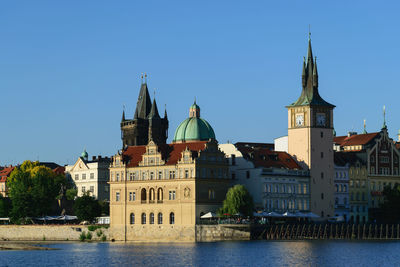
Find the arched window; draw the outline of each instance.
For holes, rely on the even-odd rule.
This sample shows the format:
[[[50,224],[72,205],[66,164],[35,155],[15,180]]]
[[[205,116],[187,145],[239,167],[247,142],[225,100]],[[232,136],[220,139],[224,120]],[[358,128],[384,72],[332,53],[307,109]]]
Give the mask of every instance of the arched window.
[[[155,198],[155,192],[154,188],[150,188],[149,193],[149,198],[150,202],[154,202]]]
[[[343,186],[344,185],[340,184],[340,188],[339,191],[342,192],[343,192]]]
[[[135,217],[134,213],[131,213],[130,216],[130,224],[134,224],[135,222]]]
[[[150,213],[150,224],[154,224],[154,213]]]
[[[141,198],[142,204],[144,201],[145,203],[147,198],[146,193],[146,189],[144,188],[142,188],[141,193]]]
[[[335,184],[335,189],[337,193],[339,189],[338,190],[338,186],[339,185]]]
[[[163,217],[162,213],[158,213],[158,224],[162,224],[163,222]]]
[[[343,191],[346,192],[347,192],[347,185],[344,185],[344,187]]]
[[[170,215],[170,224],[174,224],[175,222],[175,216],[173,212],[171,212]]]
[[[162,188],[158,188],[157,196],[157,200],[160,202],[164,201],[163,200],[163,189]]]
[[[141,216],[142,222],[142,224],[146,224],[146,214],[144,213],[143,212]]]

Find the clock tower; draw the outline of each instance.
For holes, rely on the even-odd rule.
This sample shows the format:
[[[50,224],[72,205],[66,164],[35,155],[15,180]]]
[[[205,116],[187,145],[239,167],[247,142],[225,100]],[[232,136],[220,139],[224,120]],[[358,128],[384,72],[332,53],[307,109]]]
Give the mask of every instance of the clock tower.
[[[310,188],[309,192],[311,197],[310,210],[324,219],[328,216],[334,216],[334,170],[333,147],[333,110],[335,106],[323,100],[318,91],[318,76],[316,58],[313,58],[311,44],[311,39],[309,38],[307,59],[304,57],[302,75],[302,91],[300,97],[293,103],[287,107],[288,111],[288,152],[306,169],[310,170]]]

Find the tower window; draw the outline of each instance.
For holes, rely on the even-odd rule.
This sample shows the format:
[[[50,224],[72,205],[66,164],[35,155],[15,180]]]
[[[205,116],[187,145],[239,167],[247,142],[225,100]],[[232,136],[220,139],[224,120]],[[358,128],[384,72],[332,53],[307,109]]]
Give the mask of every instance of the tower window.
[[[250,171],[246,171],[246,178],[249,179],[250,177]]]
[[[321,172],[321,179],[325,178],[324,177],[324,173],[322,172]]]
[[[322,139],[323,137],[323,132],[321,130],[320,135]]]
[[[321,153],[321,158],[325,157],[324,156],[324,153],[322,151]]]
[[[324,194],[322,192],[321,194],[321,198],[323,201],[324,197]]]

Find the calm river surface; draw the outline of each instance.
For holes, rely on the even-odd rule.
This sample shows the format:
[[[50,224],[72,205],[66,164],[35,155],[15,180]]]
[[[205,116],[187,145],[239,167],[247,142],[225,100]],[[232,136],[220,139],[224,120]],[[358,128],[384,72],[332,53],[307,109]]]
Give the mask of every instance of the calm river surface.
[[[253,241],[249,242],[189,243],[180,244],[170,243],[165,244],[99,243],[59,243],[45,244],[49,247],[57,248],[60,250],[40,251],[0,251],[0,266],[208,266],[332,266],[400,266],[400,242],[362,242],[340,241]]]

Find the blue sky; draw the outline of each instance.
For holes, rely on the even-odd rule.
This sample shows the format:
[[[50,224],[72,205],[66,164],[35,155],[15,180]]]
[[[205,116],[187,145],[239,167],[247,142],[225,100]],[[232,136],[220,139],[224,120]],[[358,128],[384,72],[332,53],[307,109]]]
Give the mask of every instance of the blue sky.
[[[19,163],[26,159],[56,162],[62,164],[74,162],[85,146],[90,155],[113,155],[121,146],[119,123],[121,118],[122,106],[126,106],[127,117],[132,117],[140,87],[140,72],[148,72],[148,85],[152,92],[156,87],[156,99],[162,114],[166,103],[170,122],[169,135],[171,140],[177,127],[188,115],[188,109],[195,97],[201,108],[201,114],[213,127],[220,143],[241,141],[268,142],[287,133],[287,111],[285,106],[295,101],[301,92],[301,65],[307,49],[308,25],[311,24],[313,51],[318,60],[320,94],[327,101],[337,106],[334,112],[335,129],[339,135],[351,130],[362,131],[363,119],[367,119],[367,132],[379,131],[383,123],[382,106],[386,105],[388,126],[391,137],[395,138],[400,125],[396,114],[400,114],[398,102],[400,78],[400,40],[399,3],[395,1],[378,2],[374,1],[100,1],[0,1],[0,98],[2,105],[0,116],[3,125],[0,137],[0,165]]]

